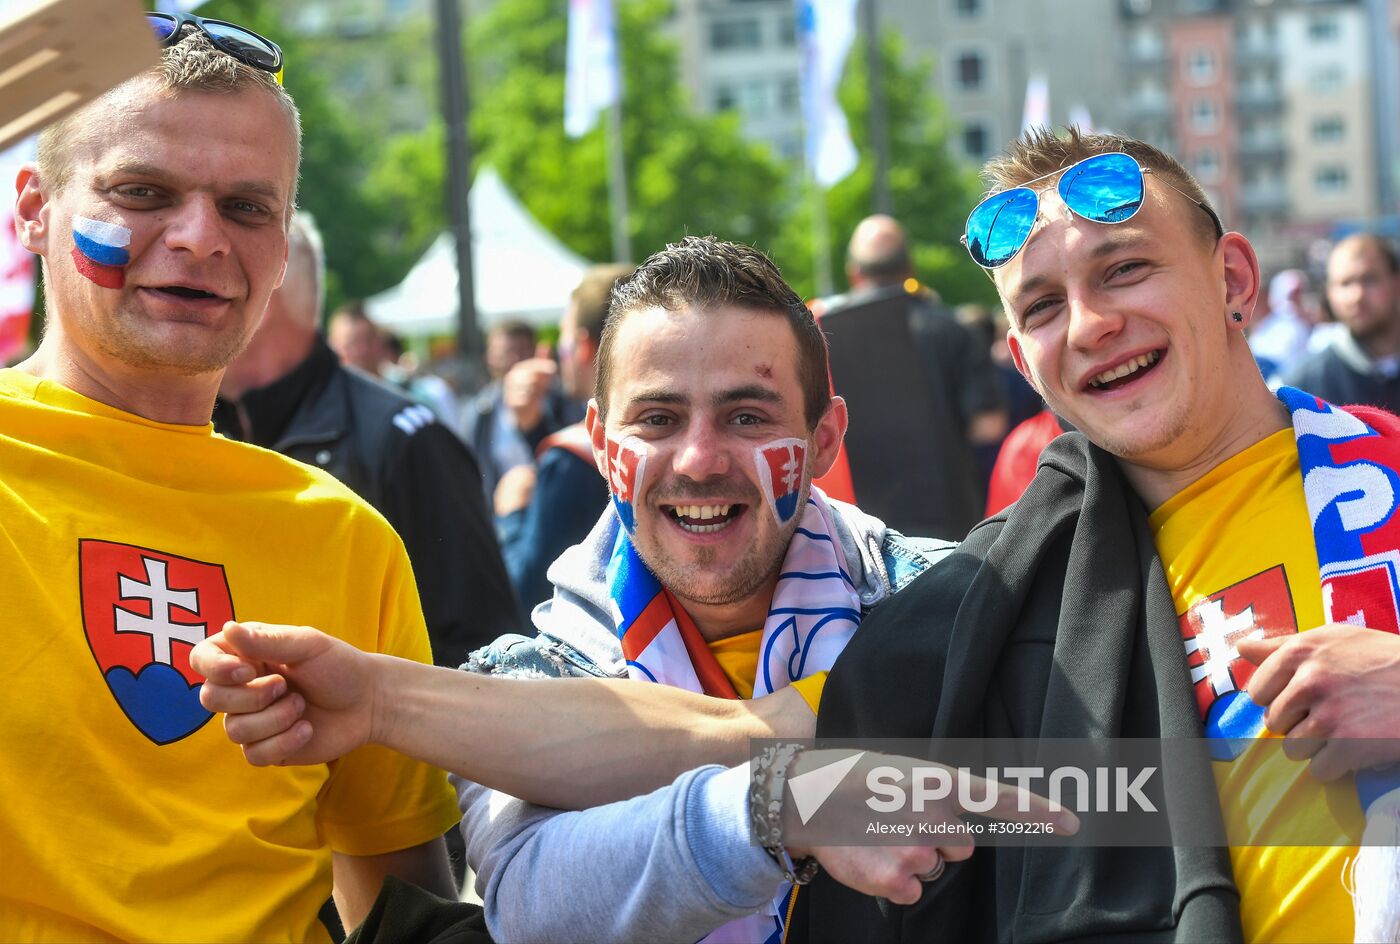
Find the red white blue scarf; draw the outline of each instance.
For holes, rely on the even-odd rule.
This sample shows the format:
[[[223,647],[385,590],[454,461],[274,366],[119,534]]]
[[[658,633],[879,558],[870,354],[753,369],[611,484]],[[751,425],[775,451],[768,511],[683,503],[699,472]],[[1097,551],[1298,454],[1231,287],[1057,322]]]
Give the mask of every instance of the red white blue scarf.
[[[1289,409],[1295,434],[1305,495],[1319,561],[1325,621],[1348,623],[1394,633],[1400,632],[1400,462],[1400,419],[1384,411],[1365,407],[1338,408],[1300,390],[1284,387],[1277,394]],[[1351,876],[1356,918],[1355,941],[1395,940],[1400,927],[1400,806],[1400,767],[1359,772],[1356,777],[1358,795],[1366,815],[1366,832]]]
[[[786,553],[762,633],[753,696],[764,696],[817,672],[829,670],[857,628],[861,617],[860,599],[836,538],[832,509],[819,489],[813,487]],[[607,571],[615,625],[630,677],[724,697],[738,697],[693,623],[638,556],[627,528],[619,529]],[[707,944],[760,944],[780,940],[790,888],[785,887],[766,911],[728,923],[704,939]]]

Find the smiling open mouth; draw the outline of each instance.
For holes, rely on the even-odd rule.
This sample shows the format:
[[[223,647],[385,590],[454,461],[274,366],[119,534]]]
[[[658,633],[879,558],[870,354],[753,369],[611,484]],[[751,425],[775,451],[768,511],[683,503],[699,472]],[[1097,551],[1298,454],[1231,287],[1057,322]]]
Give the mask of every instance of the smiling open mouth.
[[[214,299],[221,297],[209,292],[183,285],[170,285],[157,287],[151,290],[188,299]]]
[[[1089,380],[1089,386],[1096,390],[1112,390],[1134,381],[1154,368],[1160,361],[1163,352],[1151,351],[1104,372]]]
[[[714,504],[710,505],[663,505],[663,510],[672,517],[683,530],[692,533],[700,534],[717,532],[727,527],[745,512],[746,506],[739,504]]]

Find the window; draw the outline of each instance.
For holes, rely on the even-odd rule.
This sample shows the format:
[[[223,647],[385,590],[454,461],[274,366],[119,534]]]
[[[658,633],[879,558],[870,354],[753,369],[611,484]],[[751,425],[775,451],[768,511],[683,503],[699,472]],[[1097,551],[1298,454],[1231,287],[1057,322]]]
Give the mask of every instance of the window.
[[[1314,120],[1312,126],[1312,138],[1315,143],[1337,143],[1345,138],[1345,122],[1340,116],[1326,116]]]
[[[979,15],[984,12],[985,3],[984,0],[952,0],[953,9],[959,16],[966,17],[974,17]]]
[[[761,44],[761,36],[758,19],[734,19],[732,20],[720,20],[711,24],[710,45],[715,50],[758,48]]]
[[[778,43],[785,47],[791,47],[796,45],[796,17],[790,13],[779,18],[778,27]]]
[[[715,109],[719,111],[731,110],[737,107],[737,93],[734,87],[728,83],[717,83],[714,90]]]
[[[1192,130],[1198,133],[1210,133],[1216,131],[1219,123],[1219,109],[1214,99],[1198,99],[1192,102],[1190,109],[1190,119]]]
[[[1217,61],[1214,51],[1208,48],[1198,47],[1187,53],[1185,65],[1187,79],[1194,85],[1204,85],[1209,84],[1215,80],[1218,72]]]
[[[1193,163],[1193,170],[1199,181],[1204,184],[1218,182],[1221,171],[1221,165],[1219,153],[1213,149],[1204,149],[1196,153]]]
[[[1322,66],[1311,73],[1309,80],[1310,88],[1316,94],[1333,94],[1340,91],[1343,83],[1343,73],[1340,65],[1333,64]]]
[[[1331,41],[1337,39],[1340,34],[1340,24],[1335,16],[1315,15],[1309,19],[1307,33],[1310,41]]]
[[[965,124],[962,134],[962,151],[968,158],[976,160],[984,160],[989,156],[991,136],[990,132],[986,124],[980,121],[969,121]]]
[[[1164,42],[1161,32],[1155,27],[1145,24],[1134,28],[1130,35],[1129,42],[1130,54],[1140,60],[1149,61],[1162,57],[1164,50]]]
[[[984,63],[981,54],[974,52],[967,52],[959,55],[955,61],[956,81],[958,86],[964,90],[974,90],[980,88],[984,80]]]
[[[737,102],[739,110],[747,117],[764,117],[770,112],[770,83],[763,79],[748,79],[739,83],[737,90]]]
[[[795,76],[783,76],[778,82],[779,110],[785,113],[794,114],[800,111],[801,104],[800,80]]]
[[[1348,186],[1349,178],[1348,170],[1345,166],[1333,165],[1318,167],[1315,173],[1315,190],[1321,194],[1336,194],[1345,192]]]

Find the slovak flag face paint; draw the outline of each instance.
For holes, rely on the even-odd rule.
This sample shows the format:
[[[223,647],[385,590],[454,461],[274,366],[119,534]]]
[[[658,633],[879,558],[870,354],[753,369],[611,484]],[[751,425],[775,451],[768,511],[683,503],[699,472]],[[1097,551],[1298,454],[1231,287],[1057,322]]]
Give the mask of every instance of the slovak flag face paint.
[[[765,498],[779,524],[786,524],[796,515],[802,482],[807,444],[803,439],[790,438],[772,441],[755,449],[755,459],[759,478]]]
[[[623,526],[629,534],[635,533],[635,517],[634,502],[642,487],[649,448],[644,441],[636,437],[627,437],[620,441],[608,438],[605,446],[609,472],[608,481],[614,507]]]
[[[113,289],[123,288],[125,281],[124,270],[130,260],[129,246],[132,238],[131,230],[118,224],[110,223],[74,215],[73,221],[75,246],[72,255],[79,273],[100,286]]]

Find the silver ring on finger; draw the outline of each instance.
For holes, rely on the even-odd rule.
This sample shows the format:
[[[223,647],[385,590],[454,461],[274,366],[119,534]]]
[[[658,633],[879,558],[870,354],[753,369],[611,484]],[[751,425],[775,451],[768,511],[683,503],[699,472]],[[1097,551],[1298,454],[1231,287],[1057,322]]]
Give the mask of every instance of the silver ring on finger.
[[[915,876],[921,883],[930,883],[936,881],[943,873],[945,869],[945,860],[940,856],[936,864],[926,872]]]

